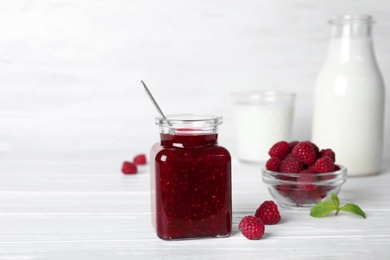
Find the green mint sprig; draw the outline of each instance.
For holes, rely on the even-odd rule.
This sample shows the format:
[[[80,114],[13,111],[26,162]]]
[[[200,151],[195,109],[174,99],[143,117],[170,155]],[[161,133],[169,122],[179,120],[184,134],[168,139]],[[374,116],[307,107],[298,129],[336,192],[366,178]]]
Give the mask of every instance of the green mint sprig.
[[[311,216],[317,218],[325,217],[325,216],[330,214],[331,212],[336,211],[335,215],[337,216],[341,210],[342,211],[348,212],[354,214],[355,214],[364,218],[366,218],[365,212],[357,205],[352,203],[345,204],[344,206],[340,207],[340,201],[338,197],[335,193],[331,193],[331,200],[324,200],[318,203],[314,206],[311,208],[310,213]]]

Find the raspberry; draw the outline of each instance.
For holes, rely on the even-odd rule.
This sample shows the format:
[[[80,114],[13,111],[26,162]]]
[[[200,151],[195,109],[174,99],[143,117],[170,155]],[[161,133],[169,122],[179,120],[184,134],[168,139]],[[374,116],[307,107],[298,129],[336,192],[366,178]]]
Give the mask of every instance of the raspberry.
[[[319,158],[320,157],[322,157],[327,156],[331,158],[334,163],[335,161],[335,154],[333,150],[331,149],[322,149],[320,152]]]
[[[335,178],[335,176],[333,175],[327,175],[323,176],[320,176],[320,179],[323,181],[331,180]]]
[[[146,155],[144,154],[138,154],[140,155],[136,155],[133,160],[134,164],[138,165],[142,165],[146,164],[147,160],[146,159]]]
[[[282,160],[285,158],[290,151],[290,144],[285,141],[281,141],[276,143],[270,149],[268,154],[272,157],[276,157]]]
[[[308,191],[296,190],[295,190],[290,192],[289,197],[299,205],[299,204],[303,204],[307,203],[307,202],[309,198],[309,193]]]
[[[292,150],[299,142],[300,141],[298,141],[293,141],[289,143],[290,149],[291,152]]]
[[[309,168],[305,169],[304,169],[299,172],[301,174],[310,174],[314,172]]]
[[[127,174],[136,174],[137,172],[137,167],[134,163],[126,161],[124,163],[123,161],[122,169],[122,173]]]
[[[280,184],[273,184],[274,189],[270,192],[277,197],[283,196],[292,200],[299,206],[303,204],[312,203],[316,203],[326,197],[334,187],[330,186],[317,186],[318,181],[324,182],[336,178],[332,172],[340,170],[339,166],[335,164],[336,157],[334,151],[329,148],[320,150],[317,145],[309,141],[298,142],[294,141],[288,143],[284,141],[281,141],[274,144],[269,151],[271,157],[266,163],[266,169],[277,172],[290,174],[279,174],[275,176],[278,179],[290,183],[285,185],[282,181]]]
[[[313,148],[317,157],[319,157],[320,153],[320,151],[318,147],[315,143],[309,141],[305,141],[312,145]]]
[[[311,191],[310,194],[311,200],[315,203],[319,202],[320,201],[326,197],[327,193],[327,192],[324,188],[320,187],[317,187],[317,188]]]
[[[299,176],[298,175],[297,181],[299,184],[297,185],[298,189],[306,191],[310,191],[315,189],[316,187],[316,185],[312,183],[314,182],[318,179],[317,178],[314,174],[309,173],[305,173]]]
[[[317,172],[315,168],[313,163],[312,165],[309,165],[307,169],[309,172],[313,173],[317,173]]]
[[[291,152],[284,158],[286,159],[291,157],[297,159],[299,158],[296,158]]]
[[[316,153],[311,143],[307,141],[303,141],[305,142],[300,142],[300,143],[296,145],[292,151],[293,155],[300,159],[304,164],[308,165],[312,164],[316,161],[317,157]]]
[[[303,168],[302,162],[298,159],[294,157],[288,157],[281,162],[280,171],[280,172],[285,173],[299,173]]]
[[[334,170],[334,165],[333,160],[329,157],[327,155],[316,160],[315,165],[314,163],[314,167],[316,171],[316,172],[321,173],[333,172]]]
[[[281,195],[285,197],[288,197],[289,194],[291,190],[292,190],[296,187],[294,185],[288,184],[278,184],[280,185],[276,185],[275,188],[278,192]]]
[[[278,207],[274,201],[264,201],[256,211],[255,216],[259,218],[263,223],[263,224],[268,225],[277,224],[281,219],[280,212],[279,214]]]
[[[254,216],[245,216],[240,222],[238,228],[245,237],[251,240],[257,240],[261,238],[264,234],[265,228],[263,222],[258,218]]]
[[[271,157],[271,158],[267,160],[266,165],[266,169],[270,171],[278,172],[280,167],[281,161],[278,157]]]

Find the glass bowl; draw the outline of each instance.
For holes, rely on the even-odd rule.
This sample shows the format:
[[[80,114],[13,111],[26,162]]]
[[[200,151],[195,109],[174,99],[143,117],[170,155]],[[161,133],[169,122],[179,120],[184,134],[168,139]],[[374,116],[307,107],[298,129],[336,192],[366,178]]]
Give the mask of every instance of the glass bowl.
[[[317,203],[327,198],[329,198],[332,193],[338,194],[340,192],[342,184],[344,184],[347,178],[347,168],[341,165],[337,165],[340,169],[336,171],[327,173],[308,173],[304,174],[292,173],[283,173],[270,171],[264,168],[262,170],[262,181],[266,184],[269,191],[278,204],[284,207],[290,208],[311,207]]]

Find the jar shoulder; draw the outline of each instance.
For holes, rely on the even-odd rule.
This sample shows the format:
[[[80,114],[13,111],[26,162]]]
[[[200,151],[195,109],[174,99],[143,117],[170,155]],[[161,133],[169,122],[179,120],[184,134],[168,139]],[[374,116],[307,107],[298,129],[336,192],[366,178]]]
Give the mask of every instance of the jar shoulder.
[[[164,147],[160,145],[158,146],[154,146],[154,148],[157,152],[155,156],[156,160],[160,160],[164,161],[169,157],[170,160],[196,160],[200,158],[209,159],[213,158],[214,159],[220,159],[231,160],[231,156],[229,151],[225,147],[217,145],[212,146],[208,147],[194,148],[169,147]]]

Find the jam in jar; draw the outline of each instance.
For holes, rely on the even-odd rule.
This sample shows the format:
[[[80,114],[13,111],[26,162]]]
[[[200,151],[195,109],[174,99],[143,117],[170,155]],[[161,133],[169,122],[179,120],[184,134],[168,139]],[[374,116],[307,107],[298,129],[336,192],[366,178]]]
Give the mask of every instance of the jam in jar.
[[[158,237],[169,240],[174,239],[180,239],[210,237],[226,237],[230,235],[232,223],[231,178],[231,157],[227,149],[218,145],[218,127],[222,122],[222,117],[210,115],[194,115],[182,114],[169,116],[165,118],[157,117],[156,122],[160,128],[160,142],[155,144],[151,150],[151,176],[152,222]]]

